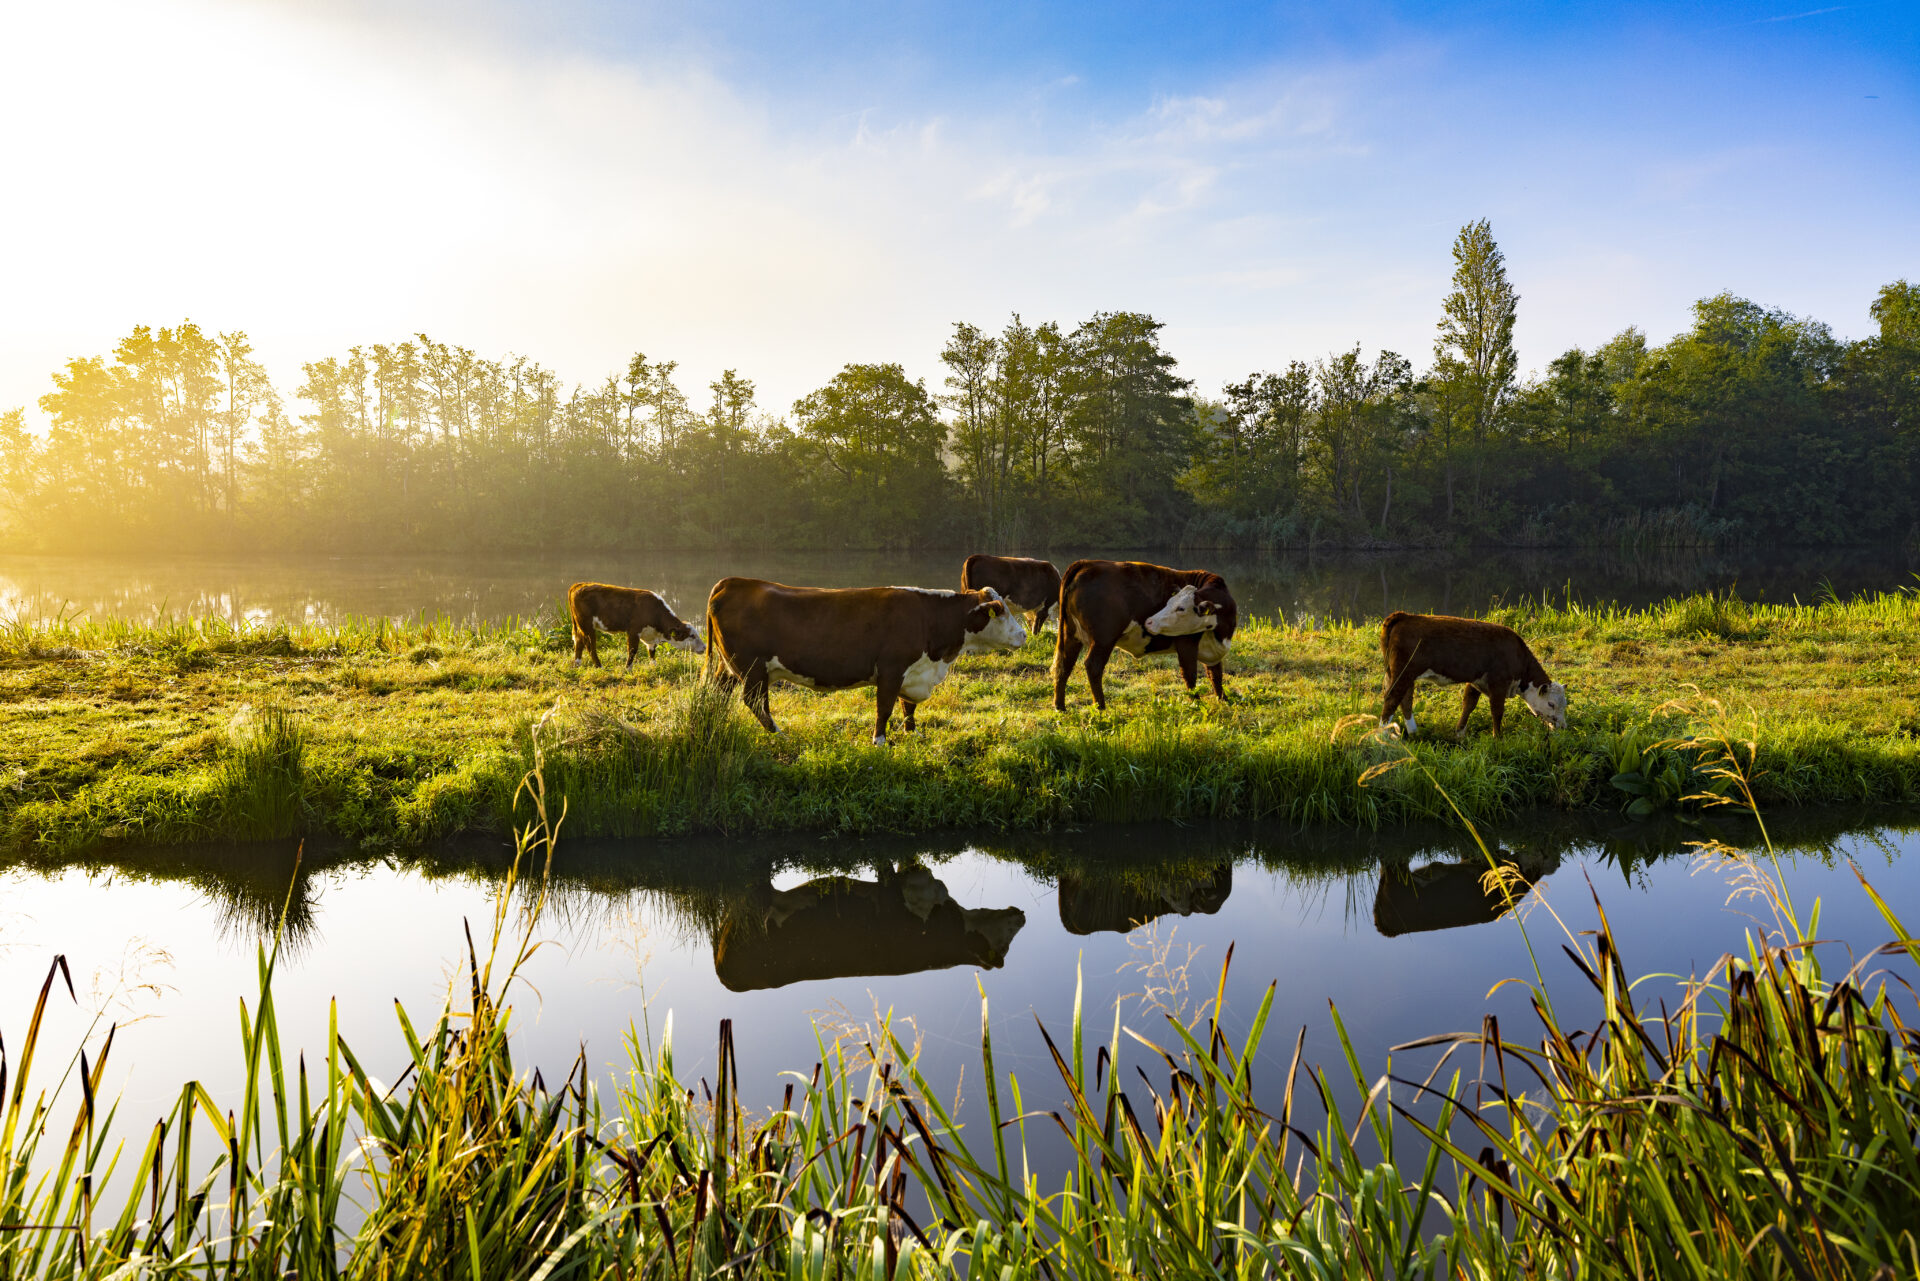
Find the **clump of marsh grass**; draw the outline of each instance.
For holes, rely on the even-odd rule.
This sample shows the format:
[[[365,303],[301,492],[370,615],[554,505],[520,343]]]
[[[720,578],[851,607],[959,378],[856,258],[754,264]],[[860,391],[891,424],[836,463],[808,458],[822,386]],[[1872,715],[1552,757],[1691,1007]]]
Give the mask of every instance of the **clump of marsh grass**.
[[[522,752],[527,767],[537,764],[556,791],[595,831],[613,835],[648,835],[707,827],[725,828],[749,803],[743,791],[755,748],[754,736],[729,691],[700,677],[679,680],[649,717],[603,700],[572,708],[559,701],[523,733]]]
[[[271,839],[292,836],[300,829],[309,736],[297,713],[276,704],[257,709],[243,704],[230,721],[226,733],[226,749],[220,761],[218,777],[225,808],[225,829],[239,839]]]

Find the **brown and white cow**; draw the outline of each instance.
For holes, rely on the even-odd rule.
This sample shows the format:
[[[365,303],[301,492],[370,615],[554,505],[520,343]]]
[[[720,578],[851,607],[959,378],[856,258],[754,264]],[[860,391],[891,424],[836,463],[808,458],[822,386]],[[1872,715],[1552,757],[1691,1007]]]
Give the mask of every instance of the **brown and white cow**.
[[[990,587],[1018,608],[1029,613],[1029,630],[1037,633],[1058,604],[1061,581],[1061,573],[1050,561],[1042,559],[973,554],[963,562],[962,589],[979,590]]]
[[[1462,712],[1455,736],[1462,735],[1482,693],[1488,697],[1495,737],[1500,734],[1506,700],[1517,693],[1532,712],[1554,730],[1566,728],[1567,691],[1564,685],[1551,680],[1528,646],[1511,628],[1486,621],[1394,611],[1383,620],[1380,636],[1387,680],[1381,721],[1388,724],[1397,709],[1404,711],[1407,734],[1417,732],[1413,703],[1415,682],[1423,681],[1442,686],[1464,685]]]
[[[1137,657],[1172,650],[1188,690],[1196,688],[1197,664],[1206,666],[1215,695],[1223,699],[1224,657],[1237,624],[1237,606],[1222,577],[1207,570],[1178,570],[1143,562],[1080,560],[1071,564],[1062,579],[1053,672],[1056,710],[1064,711],[1067,682],[1083,648],[1087,648],[1086,673],[1096,705],[1104,710],[1103,674],[1113,650],[1118,647]]]
[[[946,676],[955,660],[963,655],[1021,648],[1028,636],[1017,613],[994,590],[957,592],[910,587],[827,589],[793,587],[757,579],[729,577],[714,585],[707,604],[708,674],[726,683],[744,682],[743,701],[767,730],[777,732],[769,707],[769,684],[776,680],[822,690],[875,686],[877,698],[874,744],[883,745],[896,699],[904,703],[907,729],[914,730],[914,710]]]
[[[645,642],[650,659],[661,642],[701,655],[706,647],[693,627],[676,616],[657,593],[650,590],[581,581],[570,588],[568,598],[573,637],[574,665],[579,665],[583,652],[599,667],[597,628],[616,634],[625,634],[628,640],[627,669],[631,670],[639,645]]]

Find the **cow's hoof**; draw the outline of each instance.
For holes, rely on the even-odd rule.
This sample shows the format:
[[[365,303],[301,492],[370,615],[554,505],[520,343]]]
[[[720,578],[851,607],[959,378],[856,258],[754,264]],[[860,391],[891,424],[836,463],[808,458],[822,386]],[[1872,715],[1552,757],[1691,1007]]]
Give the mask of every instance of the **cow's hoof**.
[[[888,746],[888,740],[885,735],[877,734],[873,737],[872,745],[882,747]]]

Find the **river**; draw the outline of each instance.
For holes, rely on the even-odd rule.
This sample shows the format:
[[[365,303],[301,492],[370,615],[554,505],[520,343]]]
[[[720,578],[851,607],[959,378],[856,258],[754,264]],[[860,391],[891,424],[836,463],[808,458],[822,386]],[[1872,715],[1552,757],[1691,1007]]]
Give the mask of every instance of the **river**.
[[[80,614],[145,621],[159,615],[217,615],[232,621],[332,622],[350,616],[501,621],[556,609],[572,581],[594,580],[655,588],[684,617],[697,615],[714,581],[732,573],[814,586],[902,585],[957,586],[963,553],[849,553],[742,551],[656,554],[554,553],[538,557],[244,558],[67,557],[0,555],[0,620]],[[1061,567],[1078,554],[1141,558],[1215,569],[1227,578],[1245,615],[1363,618],[1392,611],[1476,613],[1496,602],[1531,596],[1639,605],[1693,592],[1736,590],[1749,600],[1814,600],[1827,590],[1843,595],[1915,585],[1920,552],[1877,548],[1755,548],[1723,553],[1691,550],[1634,555],[1583,550],[1332,553],[1259,556],[1241,553],[1107,550],[1051,553]]]
[[[627,1036],[657,1046],[671,1033],[684,1078],[712,1077],[718,1021],[733,1019],[743,1095],[759,1107],[776,1102],[788,1071],[808,1071],[820,1055],[814,1038],[892,1011],[930,1080],[978,1105],[981,992],[991,1005],[999,1067],[1021,1077],[1031,1106],[1052,1105],[1059,1090],[1036,1026],[1065,1031],[1081,974],[1091,1038],[1105,1040],[1118,1001],[1127,1026],[1163,1040],[1167,1012],[1191,1014],[1211,995],[1230,944],[1225,1025],[1242,1032],[1269,983],[1277,985],[1263,1079],[1278,1083],[1302,1027],[1308,1061],[1341,1070],[1334,1006],[1370,1075],[1385,1070],[1390,1046],[1431,1034],[1475,1030],[1489,1011],[1519,1040],[1534,1039],[1525,989],[1500,980],[1533,977],[1528,941],[1569,1026],[1591,1026],[1592,992],[1558,945],[1596,924],[1595,895],[1603,902],[1631,974],[1703,974],[1773,910],[1688,846],[1711,835],[1750,844],[1752,820],[1644,825],[1611,815],[1535,816],[1486,833],[1534,882],[1517,916],[1502,917],[1479,883],[1484,860],[1460,833],[1437,828],[1376,832],[1118,827],[1017,837],[563,843],[516,1004],[516,1062],[557,1081],[583,1052],[594,1075],[609,1081],[624,1071]],[[293,845],[124,851],[62,866],[16,866],[0,872],[0,1028],[13,1046],[54,954],[69,958],[80,1000],[57,993],[41,1054],[64,1059],[95,1013],[121,1024],[106,1082],[135,1131],[166,1110],[189,1078],[229,1101],[242,1082],[238,1004],[255,996],[254,954],[290,901],[275,997],[287,1052],[319,1053],[332,1000],[345,1038],[388,1081],[404,1061],[394,1001],[420,1022],[439,1010],[465,956],[464,921],[484,947],[509,855],[482,842],[401,858],[309,848],[297,867]],[[1920,815],[1855,816],[1800,811],[1774,819],[1781,877],[1803,916],[1818,898],[1829,960],[1840,965],[1890,936],[1849,867],[1856,863],[1900,913],[1920,919]],[[509,932],[518,927],[525,892],[509,898]]]

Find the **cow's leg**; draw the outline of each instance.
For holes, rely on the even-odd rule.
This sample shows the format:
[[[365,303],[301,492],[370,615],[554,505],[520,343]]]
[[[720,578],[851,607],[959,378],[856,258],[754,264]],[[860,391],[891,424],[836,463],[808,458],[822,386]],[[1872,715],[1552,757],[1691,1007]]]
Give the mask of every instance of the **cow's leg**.
[[[1461,716],[1455,732],[1456,738],[1463,738],[1471,715],[1479,700],[1481,692],[1477,686],[1469,684],[1463,689],[1462,709]]]
[[[1207,666],[1207,670],[1213,690],[1217,698],[1224,701],[1226,697],[1223,686],[1224,668],[1224,662]]]
[[[1383,725],[1389,723],[1397,710],[1402,711],[1407,719],[1409,734],[1415,732],[1414,719],[1414,690],[1417,677],[1410,664],[1406,664],[1396,673],[1390,672],[1388,685],[1384,698],[1381,720]]]
[[[1496,738],[1500,736],[1506,698],[1506,692],[1497,688],[1487,694],[1493,729],[1493,733]]]
[[[590,619],[583,630],[577,620],[574,626],[574,665],[579,666],[583,650],[595,666],[601,665],[597,652],[598,633],[594,624]]]
[[[1072,635],[1063,618],[1058,627],[1056,635],[1056,651],[1052,666],[1054,685],[1054,705],[1057,711],[1066,711],[1066,690],[1069,679],[1083,647],[1082,642]]]
[[[1105,710],[1105,702],[1103,684],[1103,674],[1114,648],[1112,643],[1103,644],[1095,643],[1089,650],[1086,660],[1085,669],[1093,698],[1098,709]]]
[[[899,671],[890,671],[883,668],[878,674],[876,685],[876,725],[873,741],[874,745],[887,746],[886,732],[897,700],[899,696],[903,673]]]
[[[916,732],[915,716],[916,702],[902,695],[900,702],[904,715],[904,727],[907,733]]]
[[[630,631],[627,635],[627,649],[626,670],[630,672],[636,657],[640,642],[638,633]],[[649,657],[651,657],[651,647],[649,647]]]
[[[769,680],[765,660],[756,660],[749,668],[744,679],[743,702],[768,732],[777,733],[778,729],[770,714]]]
[[[1181,636],[1174,640],[1174,649],[1182,679],[1190,693],[1196,689],[1198,667],[1197,660],[1198,636]]]

